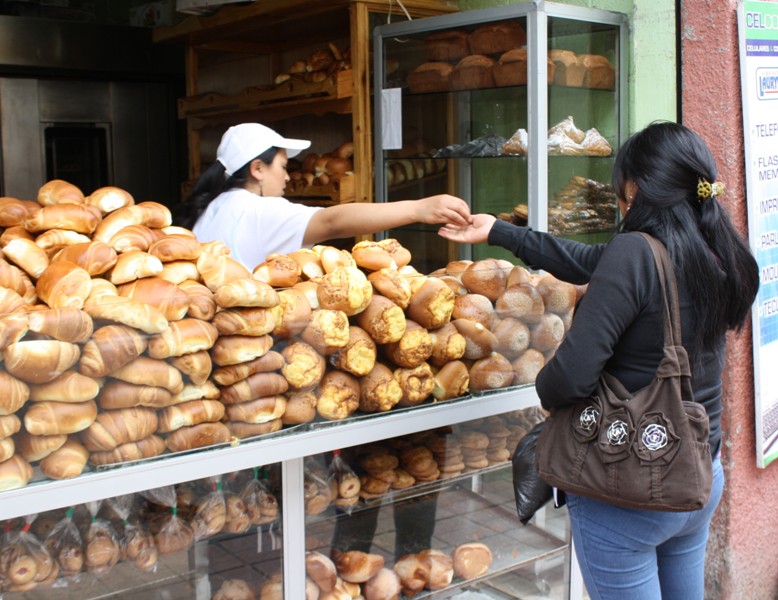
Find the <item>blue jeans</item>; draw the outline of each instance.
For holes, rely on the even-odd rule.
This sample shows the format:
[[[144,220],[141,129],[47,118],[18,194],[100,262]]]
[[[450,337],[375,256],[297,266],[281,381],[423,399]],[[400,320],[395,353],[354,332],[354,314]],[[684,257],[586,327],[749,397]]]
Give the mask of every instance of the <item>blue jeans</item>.
[[[711,519],[722,495],[724,484],[724,477],[720,459],[713,462],[713,485],[710,499],[702,510],[689,512],[667,512],[627,509],[573,494],[566,495],[576,556],[579,561],[587,591],[592,600],[702,600],[704,596],[705,553]]]

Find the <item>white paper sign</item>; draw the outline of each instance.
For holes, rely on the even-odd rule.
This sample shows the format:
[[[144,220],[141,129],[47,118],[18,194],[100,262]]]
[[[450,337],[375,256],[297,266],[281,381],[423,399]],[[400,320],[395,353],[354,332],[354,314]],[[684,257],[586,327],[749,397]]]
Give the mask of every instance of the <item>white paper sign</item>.
[[[402,149],[402,92],[401,88],[390,88],[382,90],[382,138],[383,150]]]

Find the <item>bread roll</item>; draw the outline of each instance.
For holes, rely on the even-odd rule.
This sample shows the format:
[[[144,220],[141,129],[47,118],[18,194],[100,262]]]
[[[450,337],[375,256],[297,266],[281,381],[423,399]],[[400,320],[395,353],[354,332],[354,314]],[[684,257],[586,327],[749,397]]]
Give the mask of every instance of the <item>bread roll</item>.
[[[265,423],[281,419],[286,409],[286,398],[281,395],[275,395],[273,396],[263,397],[236,404],[227,405],[225,408],[225,414],[226,420],[233,422],[237,421],[254,424]]]
[[[524,284],[519,284],[506,288],[495,302],[495,307],[497,314],[500,318],[511,317],[518,319],[528,324],[535,324],[539,322],[544,312],[544,302],[538,290],[529,283]]]
[[[6,370],[12,375],[29,383],[45,383],[53,380],[70,368],[78,361],[80,354],[79,347],[73,343],[54,340],[31,340],[10,344],[3,349],[3,356]]]
[[[19,455],[16,454],[0,464],[0,491],[14,489],[26,486],[33,475],[33,469],[27,461]]]
[[[196,261],[199,257],[201,250],[200,244],[198,240],[188,235],[173,234],[171,235],[166,235],[155,241],[149,246],[148,253],[153,256],[157,257],[163,263],[179,260],[189,260]]]
[[[80,373],[87,376],[97,378],[106,376],[138,357],[147,348],[147,337],[132,327],[121,325],[109,325],[97,329],[93,334],[91,339],[84,344],[78,367]]]
[[[282,419],[278,418],[258,423],[249,423],[241,421],[226,421],[225,423],[230,433],[234,438],[243,439],[273,433],[282,429],[283,424]]]
[[[13,438],[7,437],[0,440],[0,463],[8,459],[15,454],[15,443]]]
[[[452,554],[454,572],[455,576],[467,580],[478,577],[486,573],[493,560],[492,552],[487,545],[479,542],[462,543],[455,548]]]
[[[253,279],[250,271],[229,255],[202,253],[197,260],[197,270],[200,274],[204,283],[210,290],[215,292],[218,288],[237,280],[255,281],[262,284],[264,289],[271,286]],[[258,293],[244,282],[243,288],[236,291],[250,294],[253,299]],[[230,305],[256,306],[261,304],[244,304],[239,302]]]
[[[360,383],[353,375],[345,372],[332,370],[324,374],[318,386],[317,411],[322,418],[329,420],[341,420],[351,416],[360,406]]]
[[[3,256],[21,269],[31,277],[35,279],[39,278],[49,265],[49,258],[45,250],[41,248],[30,239],[16,238],[7,243],[3,248]]]
[[[0,416],[0,439],[4,439],[17,433],[21,428],[21,422],[18,416],[14,414],[4,415]]]
[[[41,248],[46,251],[49,256],[53,258],[59,251],[73,245],[78,245],[91,242],[87,235],[68,230],[58,229],[48,229],[38,235],[35,239],[35,243]]]
[[[6,416],[11,415],[20,409],[29,400],[29,388],[27,384],[0,369],[0,416]]]
[[[311,312],[309,321],[301,333],[301,338],[323,355],[329,355],[348,344],[349,338],[349,323],[348,316],[343,311],[320,308]]]
[[[266,261],[256,266],[252,273],[254,278],[267,284],[274,287],[290,287],[296,284],[300,280],[302,273],[300,265],[294,258],[283,254],[275,254],[267,257]]]
[[[492,301],[484,295],[468,292],[467,294],[456,296],[454,303],[454,307],[452,313],[452,319],[464,318],[479,322],[487,329],[491,327],[496,315]]]
[[[89,427],[94,421],[97,415],[97,406],[94,401],[89,400],[84,402],[70,403],[50,401],[38,402],[31,404],[25,413],[23,421],[27,432],[33,435],[40,435],[45,436],[80,432]]]
[[[35,213],[27,217],[24,222],[25,230],[32,232],[38,232],[55,229],[72,231],[84,234],[92,234],[102,217],[100,210],[95,207],[79,204],[59,204],[55,205],[45,206]]]
[[[336,368],[350,373],[358,377],[364,376],[372,370],[376,362],[377,350],[376,344],[366,331],[355,325],[350,325],[348,329],[348,340],[345,346],[336,350],[330,357],[330,363]]]
[[[281,369],[285,363],[283,356],[278,352],[270,350],[262,356],[252,360],[245,362],[218,368],[213,372],[212,379],[220,385],[227,386],[235,383],[255,373],[275,371]]]
[[[458,331],[465,339],[465,347],[463,358],[471,360],[476,360],[488,356],[495,351],[497,344],[497,338],[492,332],[484,327],[481,323],[467,319],[457,319],[452,322]]]
[[[394,570],[383,567],[371,578],[362,585],[362,592],[366,600],[386,600],[399,599],[402,589],[399,575]]]
[[[547,312],[541,316],[540,321],[530,329],[530,346],[535,349],[543,353],[552,352],[556,350],[563,339],[565,334],[565,325],[560,316],[551,312]]]
[[[309,345],[303,342],[293,342],[285,347],[281,353],[285,363],[281,370],[291,389],[300,390],[306,390],[315,387],[320,381],[324,374],[326,366],[325,358]]]
[[[406,311],[408,318],[416,322],[425,329],[431,330],[439,328],[450,320],[454,308],[455,296],[452,290],[438,278],[428,278],[413,292],[410,302]]]
[[[283,425],[294,425],[311,422],[316,418],[317,414],[316,408],[317,404],[317,396],[313,393],[309,391],[294,391],[285,393],[286,401],[286,408],[281,419]]]
[[[543,300],[545,310],[560,315],[564,315],[574,308],[576,301],[576,289],[574,285],[560,280],[550,274],[546,274],[540,278],[537,283],[536,288]]]
[[[30,463],[38,462],[63,445],[68,439],[68,434],[40,435],[33,435],[23,429],[14,439],[17,453]]]
[[[256,308],[236,308],[220,311],[214,315],[212,322],[218,331],[220,335],[240,335],[259,336],[271,333],[276,326],[276,318],[273,309],[254,307]]]
[[[134,384],[161,387],[167,389],[172,393],[178,393],[183,387],[183,379],[180,371],[165,361],[143,356],[139,356],[110,374],[115,378]]]
[[[24,220],[29,216],[39,211],[41,207],[38,203],[28,200],[22,200],[11,197],[0,197],[0,228],[9,228],[23,225]]]
[[[74,371],[67,371],[55,379],[47,383],[30,385],[30,400],[37,401],[82,402],[96,398],[100,390],[100,384],[92,378],[80,374]]]
[[[187,280],[202,281],[196,264],[190,261],[172,261],[163,264],[162,272],[157,276],[172,283],[179,284]]]
[[[84,201],[84,194],[77,186],[64,180],[58,179],[53,179],[43,184],[38,190],[37,197],[38,203],[42,206],[49,206],[59,204],[82,204]]]
[[[58,449],[54,451],[40,461],[40,468],[43,474],[52,479],[58,480],[67,479],[79,476],[83,471],[89,457],[89,453],[84,446],[75,439],[71,437]]]
[[[450,361],[459,359],[463,357],[466,349],[466,339],[457,329],[451,321],[440,327],[429,332],[432,343],[432,352],[429,358],[430,364],[439,367]]]
[[[196,400],[206,399],[211,400],[220,398],[220,390],[214,383],[209,380],[200,385],[189,383],[185,384],[181,390],[172,396],[170,405],[175,405]]]
[[[94,319],[99,319],[111,321],[138,329],[148,334],[162,333],[169,326],[169,322],[161,312],[146,302],[132,300],[121,296],[104,296],[95,300],[88,300],[84,305],[84,310]]]
[[[214,291],[214,295],[217,305],[222,308],[243,307],[255,307],[272,308],[280,303],[279,294],[270,285],[250,277],[236,278],[215,287],[207,286]]]
[[[329,557],[322,553],[317,551],[307,551],[305,557],[305,563],[306,575],[312,579],[323,592],[330,592],[334,587],[336,583],[338,575],[335,564]]]
[[[168,208],[159,203],[147,201],[134,205],[122,207],[105,216],[94,230],[93,239],[108,243],[112,236],[125,227],[132,225],[144,225],[151,228],[162,228],[170,225],[172,221],[172,216]]]
[[[492,354],[477,360],[472,364],[469,370],[470,381],[469,385],[471,390],[481,391],[506,387],[512,384],[513,380],[513,368],[509,360],[497,352],[493,352]]]
[[[363,412],[370,413],[387,411],[394,407],[402,398],[402,391],[398,382],[394,377],[391,369],[380,362],[376,362],[372,370],[359,380],[360,388],[360,398],[359,409]]]
[[[405,332],[406,324],[405,314],[402,309],[387,298],[374,294],[365,310],[356,316],[356,324],[368,333],[377,344],[389,343],[398,341]]]
[[[275,338],[280,339],[289,338],[298,335],[304,330],[311,320],[312,310],[305,294],[298,289],[292,288],[278,291],[279,304],[272,309],[276,323],[272,332]]]
[[[18,311],[4,314],[0,318],[0,347],[4,347],[8,345],[22,340],[29,330],[28,312],[23,312],[19,309]],[[0,290],[0,297],[2,292]]]
[[[172,394],[167,388],[134,384],[116,380],[110,380],[104,384],[99,393],[97,401],[101,409],[110,410],[142,406],[154,408],[162,408],[173,404]]]
[[[149,277],[161,274],[163,267],[162,263],[157,257],[145,252],[138,250],[131,250],[118,255],[116,263],[107,275],[110,282],[116,285],[130,282],[140,278]]]
[[[163,235],[157,230],[153,230],[143,225],[128,225],[115,232],[105,243],[118,253],[125,253],[131,251],[137,251],[148,252],[149,247]]]
[[[81,441],[89,451],[110,451],[120,445],[140,440],[154,434],[158,427],[158,416],[156,410],[144,407],[129,408],[107,411],[99,413],[94,420],[80,435]]]
[[[118,187],[112,186],[104,186],[94,191],[83,200],[87,205],[98,207],[103,215],[110,213],[124,207],[129,206],[134,204],[134,199],[130,193]]]
[[[15,266],[0,258],[0,286],[14,291],[20,296],[24,296],[28,283],[31,284],[29,277],[22,270]]]
[[[219,422],[213,423],[208,422],[186,427],[180,428],[168,435],[165,440],[167,448],[172,452],[177,452],[229,442],[231,435],[229,430],[225,424]]]
[[[217,307],[214,295],[206,286],[192,279],[186,279],[178,284],[179,288],[189,296],[189,306],[187,312],[187,316],[208,321],[212,320],[217,311]]]
[[[60,308],[67,307],[82,308],[91,290],[92,280],[88,272],[74,263],[66,261],[58,261],[49,265],[40,276],[35,286],[38,298],[53,308]]]
[[[320,279],[317,294],[321,308],[343,311],[347,316],[353,316],[363,311],[370,303],[373,293],[372,285],[367,279],[364,273],[355,267],[347,266],[340,266],[327,273]]]
[[[402,392],[402,396],[397,406],[415,406],[425,401],[431,394],[435,386],[434,377],[430,365],[425,362],[413,368],[399,368],[394,370],[393,375],[397,381]]]
[[[159,277],[152,276],[136,280],[119,286],[118,291],[120,295],[131,299],[149,304],[161,312],[168,321],[176,321],[182,319],[188,312],[191,302],[189,294],[176,285]]]
[[[318,254],[310,249],[303,249],[287,254],[296,262],[300,268],[300,274],[302,278],[306,280],[315,279],[323,276],[325,272]]]
[[[385,268],[373,272],[368,275],[368,279],[373,286],[376,292],[390,299],[403,309],[407,308],[411,295],[411,291],[410,284],[406,278],[400,275],[399,271],[395,268]]]
[[[166,448],[164,440],[158,435],[153,434],[138,441],[122,444],[111,450],[90,452],[89,462],[96,465],[103,465],[140,460],[157,456],[163,453]]]
[[[288,382],[284,376],[275,372],[259,372],[248,376],[244,379],[233,384],[222,388],[220,398],[222,402],[229,405],[253,400],[259,398],[281,394],[287,391],[288,387]]]
[[[429,578],[430,569],[430,565],[421,559],[418,554],[409,554],[399,558],[395,563],[394,569],[400,578],[403,595],[411,597],[423,590],[426,585]]]
[[[534,383],[537,375],[545,364],[545,357],[540,351],[530,348],[523,353],[511,362],[514,373],[513,385],[521,385]]]
[[[367,581],[375,575],[384,565],[384,558],[380,555],[376,554],[372,554],[354,550],[341,553],[334,561],[339,575],[343,579],[348,582],[357,583],[362,583]]]
[[[447,400],[465,395],[468,391],[470,378],[469,371],[464,362],[457,360],[453,360],[443,365],[434,375],[434,387],[431,393],[438,401]]]
[[[377,271],[381,269],[397,269],[397,265],[389,252],[375,241],[367,240],[363,240],[354,245],[351,251],[352,256],[358,267],[371,271]]]
[[[96,278],[92,280],[92,285],[91,290],[85,301],[86,304],[103,302],[106,298],[111,301],[118,296],[118,289],[111,283],[108,280],[100,278]]]
[[[171,359],[170,363],[176,368],[194,384],[199,385],[204,384],[209,378],[212,372],[213,365],[210,355],[207,351],[203,350],[182,355]]]
[[[215,400],[195,400],[193,401],[175,405],[164,408],[159,411],[159,423],[157,429],[157,433],[168,433],[185,426],[195,425],[205,422],[213,422],[221,420],[225,413],[224,405],[220,402]]]
[[[26,306],[24,299],[17,293],[10,289],[4,288],[0,288],[0,314],[6,316],[12,313],[24,310]],[[22,325],[25,333],[27,327],[26,323],[21,323],[18,319],[14,318],[14,324],[10,329],[17,332],[20,331],[19,326]]]
[[[74,307],[59,308],[30,311],[27,318],[29,330],[66,342],[79,343],[87,341],[93,335],[93,322],[91,317],[83,311]]]
[[[318,245],[313,247],[313,251],[317,253],[320,259],[325,274],[329,273],[342,266],[355,267],[357,266],[350,252],[326,245]]]
[[[432,352],[432,340],[428,331],[412,320],[406,320],[406,329],[402,337],[398,341],[385,344],[382,348],[384,355],[394,364],[400,367],[411,368],[418,366],[427,360],[430,356]]]
[[[169,327],[160,334],[154,335],[149,337],[147,352],[150,357],[159,359],[172,357],[203,350],[209,350],[214,344],[218,337],[218,330],[210,323],[198,319],[187,318],[170,322]]]
[[[476,261],[468,265],[462,273],[460,277],[463,283],[469,292],[483,295],[490,299],[492,302],[496,301],[505,288],[507,277],[507,272],[496,259],[489,258]]]
[[[419,558],[429,566],[429,576],[426,587],[431,590],[438,590],[447,587],[451,582],[453,578],[453,560],[448,554],[436,549],[430,549],[428,550],[422,550],[419,554]]]
[[[252,336],[231,335],[227,336],[220,336],[213,345],[210,352],[213,363],[220,367],[231,365],[235,365],[253,360],[262,356],[270,349],[273,343],[272,337],[268,335],[260,336]]]
[[[518,319],[507,317],[500,320],[493,325],[491,329],[497,340],[496,350],[510,360],[517,358],[520,355],[529,347],[530,341],[530,332],[529,328],[525,323]]]

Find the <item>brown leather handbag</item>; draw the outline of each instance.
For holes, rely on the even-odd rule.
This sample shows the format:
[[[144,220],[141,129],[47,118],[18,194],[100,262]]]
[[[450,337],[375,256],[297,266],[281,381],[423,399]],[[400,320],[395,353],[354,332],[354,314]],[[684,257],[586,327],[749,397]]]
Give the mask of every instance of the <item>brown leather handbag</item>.
[[[652,383],[634,393],[629,393],[615,377],[603,371],[595,392],[591,397],[572,406],[556,410],[547,418],[537,445],[538,474],[549,484],[563,491],[593,498],[623,507],[667,511],[688,511],[700,509],[708,502],[712,483],[712,460],[710,452],[708,416],[703,406],[693,401],[688,355],[681,343],[681,327],[676,281],[671,261],[662,243],[643,233],[651,246],[661,281],[665,301],[664,354]]]

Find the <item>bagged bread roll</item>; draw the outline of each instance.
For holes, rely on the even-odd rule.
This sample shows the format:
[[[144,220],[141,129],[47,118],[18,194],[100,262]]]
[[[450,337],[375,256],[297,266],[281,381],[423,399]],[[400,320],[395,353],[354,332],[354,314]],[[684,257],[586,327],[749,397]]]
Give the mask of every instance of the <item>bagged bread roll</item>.
[[[122,296],[149,304],[161,312],[168,321],[176,321],[182,319],[187,313],[192,301],[189,295],[177,285],[158,277],[144,277],[118,287],[118,293]]]
[[[93,423],[86,428],[80,435],[81,441],[90,452],[112,450],[120,445],[140,440],[154,434],[158,427],[158,415],[154,409],[142,407],[122,409],[103,412],[96,416]]]
[[[76,403],[70,403],[50,401],[32,403],[25,413],[23,421],[26,431],[32,435],[44,435],[44,436],[76,433],[87,429],[95,420],[97,416],[97,404],[92,400]]]
[[[107,325],[96,330],[91,339],[84,344],[78,367],[81,374],[96,378],[103,377],[109,374],[130,362],[142,354],[147,346],[147,337],[132,327],[121,325]]]
[[[58,449],[54,451],[40,461],[40,468],[42,473],[51,479],[59,480],[72,478],[80,475],[86,466],[89,457],[89,453],[84,446],[75,439],[71,437]]]
[[[169,327],[162,332],[149,338],[147,351],[150,357],[161,359],[211,349],[218,337],[218,330],[210,323],[197,319],[185,318],[178,321],[170,322]]]
[[[53,380],[69,369],[78,361],[80,354],[79,346],[73,343],[56,340],[28,340],[10,344],[3,349],[3,357],[6,369],[11,375],[30,383],[45,383]]]
[[[114,378],[134,384],[161,387],[167,389],[172,393],[178,393],[183,387],[183,379],[180,371],[165,361],[154,359],[144,356],[140,356],[112,373]]]
[[[37,401],[82,402],[96,398],[100,390],[100,385],[95,379],[80,374],[71,370],[65,372],[54,380],[41,384],[29,384],[30,400]]]
[[[0,416],[8,416],[18,411],[29,400],[29,388],[27,384],[13,376],[3,370],[0,370]]]
[[[98,207],[103,215],[110,213],[126,206],[134,205],[134,199],[130,193],[118,187],[112,186],[104,186],[94,191],[83,200],[87,205]]]

